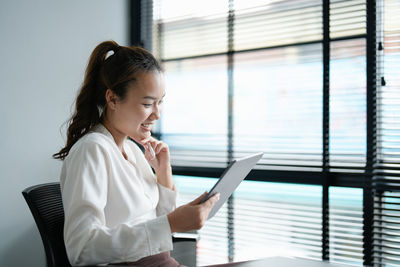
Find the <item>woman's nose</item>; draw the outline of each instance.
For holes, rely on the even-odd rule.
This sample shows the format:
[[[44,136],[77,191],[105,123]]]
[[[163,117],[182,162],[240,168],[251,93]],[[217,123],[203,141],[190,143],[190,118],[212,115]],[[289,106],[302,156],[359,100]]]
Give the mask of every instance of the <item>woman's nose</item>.
[[[157,104],[153,110],[152,115],[154,120],[158,120],[160,117],[161,109]]]

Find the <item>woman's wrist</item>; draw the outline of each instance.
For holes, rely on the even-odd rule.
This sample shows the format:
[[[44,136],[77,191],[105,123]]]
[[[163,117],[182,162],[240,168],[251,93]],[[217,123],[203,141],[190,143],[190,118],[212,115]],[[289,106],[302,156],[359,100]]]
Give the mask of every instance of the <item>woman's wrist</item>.
[[[171,165],[168,165],[164,166],[159,166],[159,168],[155,169],[154,168],[155,173],[157,176],[157,177],[161,176],[159,177],[165,177],[172,176],[172,169]]]
[[[170,227],[171,233],[177,232],[174,226],[175,226],[175,221],[174,217],[175,217],[173,213],[171,213],[167,215],[167,217]]]
[[[172,190],[174,190],[174,183],[172,177],[172,169],[170,165],[163,168],[161,168],[155,171],[157,178],[157,182],[163,186]]]

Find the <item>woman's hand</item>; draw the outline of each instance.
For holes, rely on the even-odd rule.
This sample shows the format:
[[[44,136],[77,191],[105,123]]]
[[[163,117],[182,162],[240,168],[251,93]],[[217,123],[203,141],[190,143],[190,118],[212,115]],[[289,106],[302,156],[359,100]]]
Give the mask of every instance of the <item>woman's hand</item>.
[[[154,170],[156,174],[158,183],[174,191],[174,185],[172,177],[172,171],[170,163],[170,155],[168,145],[161,141],[157,140],[152,137],[148,137],[150,138],[145,139],[140,142],[145,148],[145,157],[151,166]]]
[[[145,157],[156,172],[160,169],[165,169],[170,167],[170,157],[168,145],[152,137],[142,140],[140,143],[144,146],[145,150]],[[152,148],[153,152],[151,150]]]
[[[219,199],[219,193],[214,195],[204,202],[200,203],[207,193],[207,191],[200,196],[191,202],[185,205],[179,207],[169,214],[167,216],[170,226],[172,232],[186,232],[192,230],[197,230],[203,227],[208,217],[208,215],[212,208]]]

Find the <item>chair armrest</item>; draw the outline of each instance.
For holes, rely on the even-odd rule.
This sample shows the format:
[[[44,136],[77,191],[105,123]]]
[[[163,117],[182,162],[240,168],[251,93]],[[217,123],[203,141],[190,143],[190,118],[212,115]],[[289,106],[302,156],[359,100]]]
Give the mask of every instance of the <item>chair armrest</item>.
[[[196,232],[187,232],[185,233],[173,233],[172,237],[173,245],[173,249],[171,252],[171,256],[176,260],[183,266],[196,266],[197,258],[197,242],[199,239],[199,234]]]

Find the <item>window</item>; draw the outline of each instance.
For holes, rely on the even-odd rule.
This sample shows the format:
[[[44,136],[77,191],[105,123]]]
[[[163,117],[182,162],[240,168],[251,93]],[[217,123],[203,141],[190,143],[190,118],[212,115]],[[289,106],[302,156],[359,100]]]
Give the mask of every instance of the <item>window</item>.
[[[260,247],[286,247],[284,254],[356,265],[400,266],[400,194],[400,23],[398,17],[400,6],[399,0],[271,0],[214,0],[196,1],[156,0],[142,2],[141,25],[141,40],[143,45],[157,55],[164,64],[167,92],[163,115],[156,134],[170,145],[174,173],[182,195],[182,202],[188,201],[209,188],[231,160],[253,152],[264,151],[264,157],[216,217],[201,230],[201,241],[199,245],[199,264],[215,263],[267,256],[251,247],[255,244]]]

